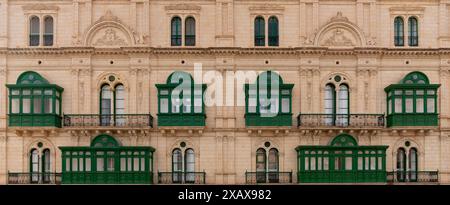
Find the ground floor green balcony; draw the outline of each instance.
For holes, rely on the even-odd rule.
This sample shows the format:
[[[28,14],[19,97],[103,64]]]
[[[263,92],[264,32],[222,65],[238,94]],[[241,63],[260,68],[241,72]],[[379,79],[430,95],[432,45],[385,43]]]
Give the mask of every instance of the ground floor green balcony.
[[[158,116],[158,126],[205,126],[206,116],[205,114],[201,113],[189,113],[177,114],[159,113]]]
[[[292,126],[292,114],[288,113],[280,113],[275,116],[264,116],[258,113],[246,113],[245,116],[245,120],[246,126]]]
[[[8,126],[12,126],[11,127],[15,126],[22,127],[26,126],[31,127],[45,126],[52,127],[61,127],[61,123],[62,119],[61,116],[54,114],[8,114]]]
[[[62,172],[62,184],[153,184],[153,172],[137,171],[107,171],[105,172]]]
[[[394,114],[396,113],[388,115],[387,116],[387,127],[400,126],[438,126],[438,114],[436,113],[402,113]]]
[[[386,182],[386,172],[381,170],[375,170],[371,171],[367,170],[364,171],[360,170],[313,170],[315,171],[309,170],[311,171],[302,171],[298,172],[298,182],[301,183],[378,183],[376,182],[382,183]]]

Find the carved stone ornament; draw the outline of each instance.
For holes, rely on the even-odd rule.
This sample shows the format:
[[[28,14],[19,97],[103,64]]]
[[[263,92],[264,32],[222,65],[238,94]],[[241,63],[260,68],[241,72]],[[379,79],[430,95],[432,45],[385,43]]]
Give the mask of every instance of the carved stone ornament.
[[[127,45],[127,43],[123,38],[118,35],[116,30],[112,28],[108,28],[104,30],[104,35],[94,41],[96,42],[92,44],[95,46],[123,46]]]
[[[333,32],[331,36],[321,43],[322,46],[340,46],[338,47],[345,46],[355,46],[354,42],[348,37],[345,35],[345,31],[340,29],[341,28],[336,28]]]

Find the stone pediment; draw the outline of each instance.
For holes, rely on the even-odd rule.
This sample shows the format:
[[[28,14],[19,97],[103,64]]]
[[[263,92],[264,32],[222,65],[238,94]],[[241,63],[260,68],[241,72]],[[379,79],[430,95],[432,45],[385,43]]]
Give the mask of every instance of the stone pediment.
[[[332,17],[315,35],[314,45],[317,46],[344,48],[359,47],[364,46],[369,44],[365,40],[363,32],[359,29],[356,25],[349,21],[347,17],[343,16],[341,12],[338,12],[336,16]]]
[[[357,41],[352,33],[346,29],[337,27],[338,28],[334,28],[327,32],[323,34],[322,38],[320,39],[319,44],[320,46],[324,46],[333,47],[333,46],[338,47],[353,47],[357,45]]]
[[[121,21],[117,16],[113,15],[111,11],[107,10],[105,14],[98,19],[84,34],[84,46],[103,47],[122,47],[131,46],[142,45],[146,43],[147,36],[140,34],[130,27]],[[80,44],[75,37],[75,44]]]

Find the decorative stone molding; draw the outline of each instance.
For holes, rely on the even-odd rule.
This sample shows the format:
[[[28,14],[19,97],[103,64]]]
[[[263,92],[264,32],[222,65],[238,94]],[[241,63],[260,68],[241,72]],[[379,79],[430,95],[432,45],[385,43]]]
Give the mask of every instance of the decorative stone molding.
[[[107,72],[109,73],[104,73],[100,75],[99,79],[97,81],[97,88],[100,89],[102,85],[108,84],[112,90],[114,90],[116,86],[116,85],[121,84],[127,89],[129,88],[128,85],[128,84],[124,77],[119,74],[115,73],[113,73]]]
[[[59,7],[55,5],[41,4],[29,4],[31,5],[26,5],[22,6],[22,8],[25,14],[29,14],[34,13],[34,14],[43,13],[57,13],[57,12],[59,9]]]
[[[343,16],[342,12],[337,12],[336,16],[332,17],[329,21],[316,32],[314,39],[314,46],[323,46],[343,48],[350,47],[359,47],[368,45],[363,32],[357,25],[349,21],[348,18]],[[371,38],[370,45],[375,45],[374,39]]]
[[[270,4],[265,4],[261,5],[253,6],[249,7],[250,14],[255,15],[264,15],[264,14],[268,15],[272,14],[273,15],[277,14],[281,14],[284,12],[285,8],[282,6]]]
[[[117,16],[113,15],[111,11],[107,10],[105,14],[92,24],[85,32],[83,37],[85,46],[108,47],[117,47],[130,46],[143,45],[148,42],[148,36],[146,35],[140,34],[132,28],[121,21]],[[79,36],[73,36],[73,43],[77,46],[80,42]]]
[[[414,7],[403,6],[399,7],[391,7],[389,10],[392,16],[393,15],[414,15],[420,17],[422,17],[424,13],[425,9],[425,7]]]
[[[201,10],[201,6],[196,5],[192,4],[177,4],[175,5],[171,5],[165,6],[165,10],[169,11],[174,10],[184,10],[195,11],[199,11]]]

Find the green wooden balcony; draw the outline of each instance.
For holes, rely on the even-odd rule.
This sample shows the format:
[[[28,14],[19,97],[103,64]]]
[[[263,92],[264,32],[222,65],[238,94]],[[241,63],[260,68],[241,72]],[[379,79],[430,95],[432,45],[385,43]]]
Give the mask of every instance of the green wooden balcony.
[[[386,172],[382,170],[313,170],[307,171],[298,171],[298,182],[301,183],[379,183],[386,182]]]
[[[245,120],[246,126],[292,126],[292,114],[290,113],[279,113],[278,115],[271,117],[266,117],[262,116],[258,113],[246,113],[245,116]]]
[[[384,127],[385,123],[384,114],[306,114],[300,113],[297,117],[297,126],[300,127],[357,127],[370,128],[368,127],[376,128],[380,128]]]
[[[201,113],[193,113],[191,114],[187,113],[179,114],[163,113],[159,113],[158,116],[158,126],[205,126],[206,116],[205,114]]]
[[[45,126],[52,127],[61,127],[61,116],[60,116],[56,114],[8,114],[8,126],[15,127],[13,126],[22,127],[27,126],[32,127],[36,127],[40,126],[41,127]]]
[[[161,184],[205,184],[205,180],[206,174],[205,172],[158,172],[158,183]]]
[[[387,127],[400,126],[438,126],[439,122],[437,113],[400,113],[396,114],[394,113],[387,116]]]
[[[87,127],[136,127],[140,128],[149,127],[153,127],[153,117],[149,114],[117,114],[113,115],[111,114],[107,115],[103,114],[65,114],[63,119],[64,127],[82,127],[80,128]]]
[[[264,172],[246,172],[245,175],[246,183],[248,184],[269,183],[276,183],[285,184],[292,183],[292,172],[279,172],[275,171],[275,172],[270,171],[266,172],[262,171]]]

